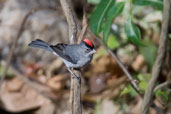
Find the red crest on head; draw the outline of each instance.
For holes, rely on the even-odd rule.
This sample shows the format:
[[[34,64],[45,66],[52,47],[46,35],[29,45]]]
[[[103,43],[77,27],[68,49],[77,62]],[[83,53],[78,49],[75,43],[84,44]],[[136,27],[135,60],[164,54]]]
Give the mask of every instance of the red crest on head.
[[[93,45],[90,40],[86,38],[86,39],[83,40],[83,42],[85,42],[88,46],[93,47]]]

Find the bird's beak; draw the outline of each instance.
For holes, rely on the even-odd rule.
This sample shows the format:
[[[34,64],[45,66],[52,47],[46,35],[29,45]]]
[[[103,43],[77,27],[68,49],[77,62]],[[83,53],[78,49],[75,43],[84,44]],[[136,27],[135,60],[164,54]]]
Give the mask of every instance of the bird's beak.
[[[93,54],[97,52],[96,51],[94,48],[92,51]]]

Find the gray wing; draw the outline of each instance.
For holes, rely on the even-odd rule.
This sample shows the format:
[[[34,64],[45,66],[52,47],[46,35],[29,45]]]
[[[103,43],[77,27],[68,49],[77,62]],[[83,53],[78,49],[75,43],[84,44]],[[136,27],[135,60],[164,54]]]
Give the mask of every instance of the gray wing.
[[[66,44],[59,44],[55,45],[50,45],[50,46],[54,51],[56,54],[60,56],[64,59],[74,64],[78,63],[77,62],[76,60],[71,57],[70,57],[69,53],[65,53],[64,50],[67,48],[65,47],[69,45]]]

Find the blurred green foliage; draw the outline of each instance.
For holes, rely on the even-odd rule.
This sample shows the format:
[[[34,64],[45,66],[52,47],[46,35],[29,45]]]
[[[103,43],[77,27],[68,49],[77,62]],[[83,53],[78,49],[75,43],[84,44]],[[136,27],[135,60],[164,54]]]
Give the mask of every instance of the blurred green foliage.
[[[104,43],[106,43],[108,39],[108,37],[110,33],[110,29],[114,18],[118,16],[123,10],[125,3],[126,2],[119,2],[117,3],[111,7],[109,11],[107,13],[106,19],[104,23],[103,34],[103,39]]]
[[[146,46],[142,43],[141,38],[140,31],[138,27],[134,24],[132,22],[131,17],[126,21],[125,26],[125,32],[129,40],[130,41],[135,44],[141,46]]]
[[[116,36],[111,30],[112,25],[114,21],[118,16],[122,16],[122,12],[127,15],[126,20],[125,18],[124,23],[121,27],[125,29],[120,34],[124,34],[127,39],[127,41],[129,41],[137,46],[138,46],[139,52],[139,53],[143,55],[146,63],[151,72],[157,53],[157,47],[151,40],[153,39],[148,38],[148,41],[145,37],[141,37],[143,36],[143,34],[141,30],[145,28],[145,30],[150,22],[150,21],[143,23],[147,23],[145,25],[140,27],[144,20],[140,23],[141,19],[146,17],[143,15],[147,15],[145,13],[138,16],[131,10],[137,11],[141,10],[145,10],[143,8],[135,9],[134,8],[139,6],[144,7],[151,7],[158,11],[161,12],[163,8],[163,1],[161,0],[127,0],[120,2],[118,2],[114,0],[89,0],[88,2],[92,4],[96,4],[97,5],[90,17],[90,28],[95,35],[98,36],[102,36],[102,39],[105,45],[106,45],[111,49],[115,49],[119,47],[121,43],[123,43],[123,39],[121,40],[120,41],[120,37]],[[150,74],[146,73],[147,74],[137,73],[137,78],[139,82],[139,87],[143,93],[146,89],[148,85],[149,80],[151,76]],[[132,88],[130,84],[123,89],[123,90],[120,95],[122,96],[123,95],[128,94],[132,96],[133,96],[137,95],[135,90]],[[159,90],[158,90],[154,93],[156,97],[157,96],[161,96],[166,101],[168,100],[168,96],[166,92]],[[100,53],[100,57],[101,56],[107,52],[103,50],[105,49],[102,49],[102,53]],[[152,25],[150,29],[155,27]],[[171,38],[171,35],[169,35],[169,38]],[[151,9],[147,11],[152,11]]]
[[[1,78],[5,70],[5,67],[1,66],[0,67],[0,76]],[[6,73],[7,77],[9,77],[13,76],[11,72],[8,70],[7,75]]]
[[[97,4],[102,0],[88,0],[86,1],[90,4]]]
[[[115,4],[115,0],[90,0],[87,2],[92,3],[99,3],[96,7],[94,11],[91,16],[90,21],[90,27],[93,33],[97,36],[102,32],[103,34],[103,41],[106,45],[110,33],[110,29],[114,19],[121,14],[124,9],[125,4],[127,3],[129,4],[130,8],[130,9],[128,12],[130,16],[129,17],[125,23],[125,33],[128,39],[133,43],[140,46],[144,46],[144,43],[142,43],[141,38],[141,34],[139,29],[132,21],[134,17],[132,14],[133,4],[135,5],[146,6],[151,6],[160,10],[164,9],[163,8],[163,2],[160,0],[130,0],[129,3],[127,1],[127,0],[120,2],[116,2]]]
[[[159,0],[133,0],[133,4],[137,5],[146,6],[151,6],[157,9],[162,10],[163,8],[163,1]]]
[[[139,81],[139,87],[143,93],[144,93],[148,85],[149,79],[150,81],[151,74],[138,74],[137,77]]]
[[[119,47],[120,44],[119,43],[115,36],[112,34],[110,34],[108,40],[107,41],[107,45],[110,49],[114,49],[118,47]]]
[[[155,95],[156,97],[161,96],[162,100],[165,100],[163,101],[167,102],[169,98],[168,94],[164,91],[160,90],[157,90],[155,93]]]
[[[140,47],[140,53],[143,55],[146,62],[150,69],[151,72],[153,65],[155,61],[155,58],[157,54],[157,46],[155,45],[150,41],[146,41],[146,44],[149,46],[144,47]]]
[[[102,0],[97,6],[92,15],[90,19],[90,27],[92,31],[95,35],[97,35],[101,32],[102,28],[102,23],[103,23],[108,11],[109,11],[110,8],[114,5],[115,1],[116,0]]]
[[[141,73],[137,75],[137,77],[139,81],[139,86],[140,90],[144,93],[147,88],[149,80],[150,80],[151,74],[141,74]],[[130,84],[128,84],[122,91],[120,94],[122,96],[126,94],[129,94],[131,96],[135,96],[136,94],[135,90],[134,90]],[[163,101],[167,102],[169,98],[168,93],[166,91],[160,90],[155,91],[154,93],[156,97],[160,96],[161,97]]]
[[[130,84],[129,84],[121,91],[120,96],[122,96],[126,94],[128,94],[132,96],[133,97],[135,97],[137,94],[135,90],[134,90]]]

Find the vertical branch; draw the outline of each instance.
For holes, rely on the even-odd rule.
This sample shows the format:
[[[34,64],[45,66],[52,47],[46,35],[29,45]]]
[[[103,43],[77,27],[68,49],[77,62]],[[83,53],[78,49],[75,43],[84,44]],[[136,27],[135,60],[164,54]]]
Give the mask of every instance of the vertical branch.
[[[132,11],[133,7],[132,4],[132,0],[129,0],[129,15],[133,16],[132,15]]]
[[[78,29],[77,31],[77,26],[74,16],[72,9],[72,8],[69,2],[71,1],[69,0],[60,0],[62,8],[64,12],[64,14],[67,20],[68,24],[70,42],[72,44],[76,43],[76,37],[77,33]]]
[[[73,108],[73,113],[71,114],[82,114],[82,110],[81,97],[81,72],[80,71],[76,71],[75,69],[75,74],[76,74],[78,78],[74,78],[73,80],[73,84],[74,90],[73,88],[74,92],[73,90],[74,96],[73,102],[74,101],[72,105],[74,106],[72,106]]]
[[[86,14],[87,8],[87,2],[88,1],[84,0],[85,4],[84,2],[83,14],[82,27],[82,29],[80,33],[79,32],[78,41],[76,42],[80,43],[82,40],[85,34],[88,27],[87,20],[87,12]]]
[[[141,114],[147,114],[148,110],[152,103],[152,99],[154,95],[153,96],[153,92],[155,85],[156,82],[162,67],[162,63],[163,64],[166,51],[167,41],[168,37],[169,21],[171,21],[171,19],[169,17],[171,10],[171,1],[169,0],[164,0],[164,5],[163,16],[162,27],[161,31],[160,42],[159,46],[158,53],[155,63],[152,70],[152,76],[150,80],[146,91],[145,94],[142,106]]]
[[[72,78],[72,77],[76,77],[75,76],[71,76],[71,88],[70,98],[71,106],[71,114],[82,114],[81,99],[81,72],[77,70],[74,70],[75,73],[74,74],[79,78]],[[69,0],[60,0],[65,16],[66,17],[69,28],[69,33],[70,43],[72,43],[72,44],[77,42],[76,39],[78,29],[77,26],[74,16],[74,14],[72,10],[72,8],[69,2]]]

